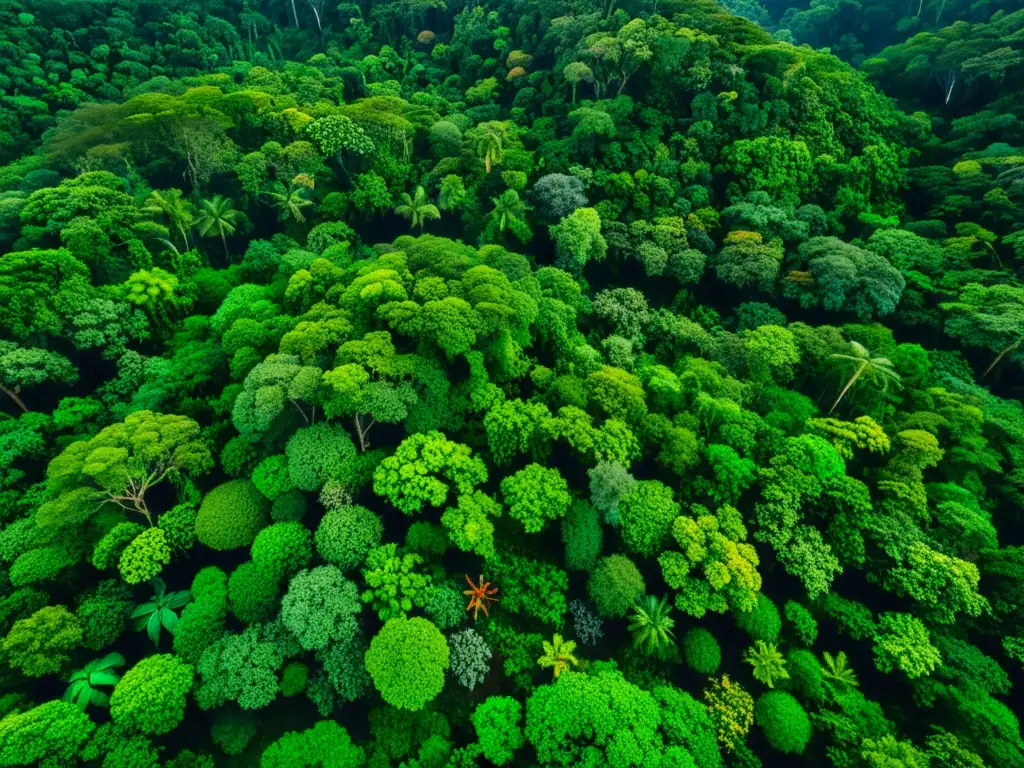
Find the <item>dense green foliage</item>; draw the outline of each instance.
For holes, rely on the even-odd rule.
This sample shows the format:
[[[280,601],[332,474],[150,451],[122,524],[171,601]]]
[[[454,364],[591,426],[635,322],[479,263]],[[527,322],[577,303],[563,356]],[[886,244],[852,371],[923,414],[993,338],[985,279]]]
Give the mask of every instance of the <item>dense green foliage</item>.
[[[1024,10],[1016,0],[927,0],[905,6],[823,0],[318,0],[143,3],[27,0],[0,8],[0,766],[206,768],[211,766],[745,768],[771,766],[1024,768],[1024,749],[1013,691],[1024,667],[1024,410],[1020,403],[1024,344]]]

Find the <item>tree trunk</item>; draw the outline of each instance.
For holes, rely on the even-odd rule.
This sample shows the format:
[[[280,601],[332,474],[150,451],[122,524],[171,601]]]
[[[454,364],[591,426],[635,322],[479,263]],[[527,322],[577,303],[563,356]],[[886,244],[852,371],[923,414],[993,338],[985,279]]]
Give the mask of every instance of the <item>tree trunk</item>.
[[[983,380],[993,370],[1004,357],[1007,354],[1013,351],[1021,345],[1024,339],[1019,339],[1012,344],[1001,351],[984,372],[981,377]]]
[[[945,74],[943,78],[943,86],[945,93],[945,99],[944,103],[948,106],[956,81],[957,74],[955,69],[950,69]]]
[[[146,519],[150,527],[154,525],[152,517],[145,502],[144,498],[140,497],[135,503],[136,507],[139,511]]]
[[[371,419],[370,423],[364,427],[362,423],[362,414],[355,414],[354,421],[360,445],[360,451],[364,452],[369,448],[368,434],[370,430],[375,424],[375,420]]]
[[[22,412],[26,413],[30,411],[16,392],[1,385],[0,386],[0,391],[7,395],[21,410]]]
[[[291,0],[291,7],[293,12],[293,16],[296,28],[300,28],[299,21],[298,22],[297,12],[295,4],[295,0]]]
[[[322,33],[322,27],[319,13],[314,3],[310,1],[309,4],[315,15],[316,20],[318,28],[318,31]]]
[[[864,361],[847,383],[839,394],[836,400],[830,409],[829,414],[833,412],[848,391],[858,379],[868,365],[868,361]]]

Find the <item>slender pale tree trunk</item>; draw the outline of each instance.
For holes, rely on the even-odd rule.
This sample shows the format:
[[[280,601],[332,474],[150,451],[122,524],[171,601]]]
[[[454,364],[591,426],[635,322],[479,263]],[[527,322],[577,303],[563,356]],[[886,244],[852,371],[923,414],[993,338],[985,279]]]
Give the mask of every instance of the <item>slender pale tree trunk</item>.
[[[1020,347],[1024,339],[1019,339],[1012,344],[1001,351],[986,369],[982,375],[982,379],[986,378],[989,373],[993,370],[1006,355]]]
[[[950,101],[952,93],[956,83],[957,73],[955,69],[949,69],[945,74],[943,78],[943,86],[945,94],[945,103],[947,106]]]
[[[313,11],[315,16],[318,28],[318,31],[322,32],[321,19],[317,7],[311,0],[307,0],[309,5]]]
[[[22,412],[26,413],[30,411],[16,392],[1,385],[0,386],[0,391],[7,395],[21,410]]]
[[[360,444],[360,448],[361,452],[365,452],[369,446],[368,436],[369,432],[376,422],[371,418],[369,423],[364,426],[361,414],[356,414],[354,418],[354,422]]]
[[[839,394],[836,400],[830,409],[829,414],[833,412],[843,398],[849,390],[859,378],[868,365],[868,361],[863,361],[857,370],[849,380]]]

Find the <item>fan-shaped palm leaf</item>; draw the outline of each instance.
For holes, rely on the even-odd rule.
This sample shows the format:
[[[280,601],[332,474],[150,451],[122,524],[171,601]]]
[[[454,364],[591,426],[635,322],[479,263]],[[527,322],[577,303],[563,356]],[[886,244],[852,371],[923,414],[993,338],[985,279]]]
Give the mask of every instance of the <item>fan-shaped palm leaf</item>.
[[[118,653],[112,653],[102,658],[90,661],[81,669],[74,671],[69,678],[69,685],[63,696],[64,701],[73,702],[84,712],[90,704],[101,707],[107,707],[109,703],[109,696],[106,692],[99,690],[99,687],[113,687],[120,681],[120,674],[115,670],[125,665],[125,658]]]
[[[435,220],[440,218],[440,210],[433,204],[429,203],[425,190],[422,186],[417,186],[413,197],[403,191],[401,195],[402,204],[396,207],[394,213],[410,220],[410,228],[420,227],[422,233],[426,219]]]
[[[199,214],[195,221],[200,235],[204,237],[219,236],[222,242],[226,258],[229,255],[225,236],[235,233],[238,225],[244,218],[244,214],[233,208],[233,200],[216,194],[213,198],[201,201],[200,205]]]
[[[292,183],[289,187],[285,187],[281,182],[276,182],[265,191],[278,209],[280,218],[284,220],[291,218],[300,223],[306,221],[302,210],[310,206],[314,203],[307,199],[308,187],[301,184]]]
[[[845,652],[839,651],[834,657],[828,652],[822,652],[824,664],[822,670],[822,676],[837,683],[855,687],[859,686],[859,682],[854,671],[848,665],[848,661]]]
[[[662,655],[677,642],[673,632],[674,620],[670,615],[671,611],[667,597],[658,598],[648,595],[639,599],[633,609],[634,612],[630,619],[628,628],[633,634],[633,645],[646,655]]]
[[[166,218],[169,224],[179,233],[186,248],[189,246],[188,231],[193,224],[194,209],[190,202],[184,198],[181,190],[175,189],[170,189],[162,192],[157,190],[152,191],[142,207],[142,211],[154,216]]]
[[[579,661],[573,654],[576,647],[576,642],[563,640],[561,635],[555,634],[552,642],[543,641],[544,655],[537,660],[542,668],[552,667],[555,679],[565,670],[577,665]]]
[[[882,391],[886,391],[890,383],[901,386],[901,376],[893,369],[893,363],[886,357],[873,357],[869,351],[859,342],[851,341],[852,354],[846,354],[836,353],[831,355],[831,359],[839,361],[839,365],[845,368],[852,368],[852,372],[828,413],[833,412],[850,389],[860,380],[867,381],[880,386]]]

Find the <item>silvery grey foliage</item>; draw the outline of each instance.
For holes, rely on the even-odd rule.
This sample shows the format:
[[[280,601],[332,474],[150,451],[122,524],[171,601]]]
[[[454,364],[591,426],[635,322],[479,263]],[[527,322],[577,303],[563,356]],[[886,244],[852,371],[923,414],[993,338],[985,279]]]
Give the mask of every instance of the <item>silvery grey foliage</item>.
[[[591,503],[604,514],[606,523],[615,526],[619,525],[619,514],[618,509],[619,503],[633,488],[636,482],[625,466],[618,462],[601,461],[587,472],[590,480]]]
[[[577,177],[553,172],[538,179],[533,188],[532,195],[538,210],[556,221],[571,214],[576,209],[589,206],[589,202],[585,193],[586,185],[584,181]]]
[[[581,643],[585,645],[595,645],[603,636],[603,622],[590,608],[586,603],[580,600],[574,600],[569,603],[568,608],[573,617],[575,634]]]
[[[477,685],[483,682],[490,670],[490,664],[492,653],[486,642],[475,630],[469,628],[450,635],[448,639],[451,659],[451,673],[461,685],[472,691]]]

